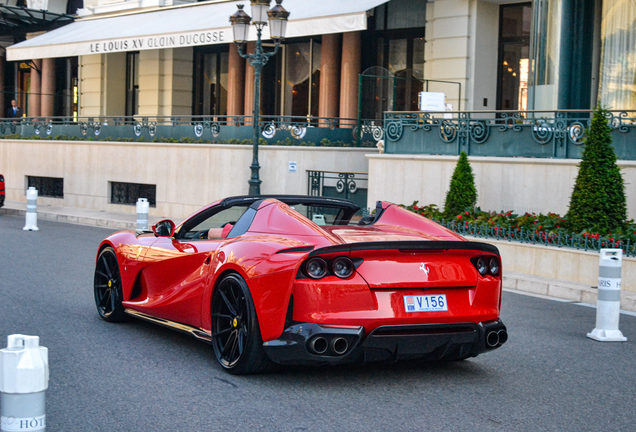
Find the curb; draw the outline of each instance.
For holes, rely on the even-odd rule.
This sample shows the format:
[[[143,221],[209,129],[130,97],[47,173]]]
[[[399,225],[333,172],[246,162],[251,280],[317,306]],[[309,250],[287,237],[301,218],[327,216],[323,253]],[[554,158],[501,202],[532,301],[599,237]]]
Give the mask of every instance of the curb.
[[[540,295],[553,298],[557,298],[579,303],[596,304],[598,291],[596,287],[583,284],[512,272],[507,272],[503,278],[503,288]],[[636,312],[636,293],[625,291],[621,291],[621,309],[629,311]]]
[[[43,220],[75,224],[100,227],[118,230],[136,230],[136,222],[133,222],[86,216],[76,216],[68,214],[62,214],[44,211],[39,207],[37,213],[39,219]],[[0,215],[4,214],[12,216],[20,216],[25,217],[26,213],[25,209],[2,207],[0,210]]]

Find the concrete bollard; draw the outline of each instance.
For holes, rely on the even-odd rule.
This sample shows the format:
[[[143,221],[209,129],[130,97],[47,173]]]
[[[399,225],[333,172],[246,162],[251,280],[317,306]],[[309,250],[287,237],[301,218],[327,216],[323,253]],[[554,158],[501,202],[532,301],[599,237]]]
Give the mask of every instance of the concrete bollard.
[[[0,422],[0,431],[42,431],[46,430],[45,395],[49,382],[48,353],[47,348],[39,346],[39,337],[16,334],[8,336],[8,347],[0,350],[0,405],[1,409]]]
[[[623,335],[619,329],[620,306],[622,253],[622,249],[601,249],[599,264],[599,275],[596,326],[592,332],[587,334],[587,337],[599,341],[614,341],[623,342],[627,340]]]
[[[37,202],[38,192],[35,187],[29,187],[26,192],[27,198],[27,202],[26,223],[23,230],[28,231],[38,231],[39,229],[37,226]]]
[[[139,198],[136,203],[137,219],[137,230],[148,230],[149,228],[148,223],[149,203],[146,198]]]

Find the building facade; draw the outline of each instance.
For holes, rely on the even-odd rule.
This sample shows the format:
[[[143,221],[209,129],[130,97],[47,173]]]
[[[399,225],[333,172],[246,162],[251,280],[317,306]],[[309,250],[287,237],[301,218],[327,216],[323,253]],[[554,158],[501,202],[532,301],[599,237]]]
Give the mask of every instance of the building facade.
[[[0,107],[3,113],[11,106],[10,101],[15,99],[24,114],[32,103],[40,110],[42,106],[47,115],[71,115],[74,109],[71,90],[77,77],[77,58],[47,59],[44,63],[27,59],[16,62],[6,62],[6,51],[8,47],[34,36],[63,26],[74,21],[74,13],[82,6],[82,0],[9,0],[0,4],[0,67]],[[42,89],[42,82],[39,78],[43,72],[47,78]],[[31,82],[32,75],[36,80]]]
[[[419,91],[443,92],[450,110],[530,110],[589,109],[598,103],[610,109],[635,109],[636,46],[631,42],[636,34],[636,6],[629,0],[534,0],[530,2],[503,0],[362,0],[355,2],[285,0],[284,6],[291,12],[288,35],[281,50],[264,69],[261,84],[261,114],[267,116],[326,117],[343,119],[381,119],[383,111],[417,111]],[[237,54],[228,18],[236,9],[237,1],[188,2],[85,0],[74,23],[43,34],[30,34],[27,40],[6,48],[11,74],[5,74],[5,88],[20,96],[29,116],[76,114],[80,116],[225,116],[252,115],[253,69]],[[67,97],[52,109],[27,99],[28,93],[63,92]]]

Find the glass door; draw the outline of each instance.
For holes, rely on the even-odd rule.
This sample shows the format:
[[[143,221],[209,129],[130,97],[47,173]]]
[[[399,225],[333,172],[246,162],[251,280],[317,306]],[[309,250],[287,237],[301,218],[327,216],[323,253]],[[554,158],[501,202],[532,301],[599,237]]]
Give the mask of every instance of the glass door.
[[[532,9],[531,3],[521,3],[523,4],[501,5],[500,13],[499,53],[497,110],[528,110],[529,49]]]

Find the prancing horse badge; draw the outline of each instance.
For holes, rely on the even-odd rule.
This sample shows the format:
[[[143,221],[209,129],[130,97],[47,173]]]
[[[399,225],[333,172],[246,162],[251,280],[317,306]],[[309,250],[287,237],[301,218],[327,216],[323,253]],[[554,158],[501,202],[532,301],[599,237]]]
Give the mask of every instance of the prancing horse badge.
[[[428,276],[429,273],[429,269],[426,264],[422,263],[419,269],[420,270]]]

